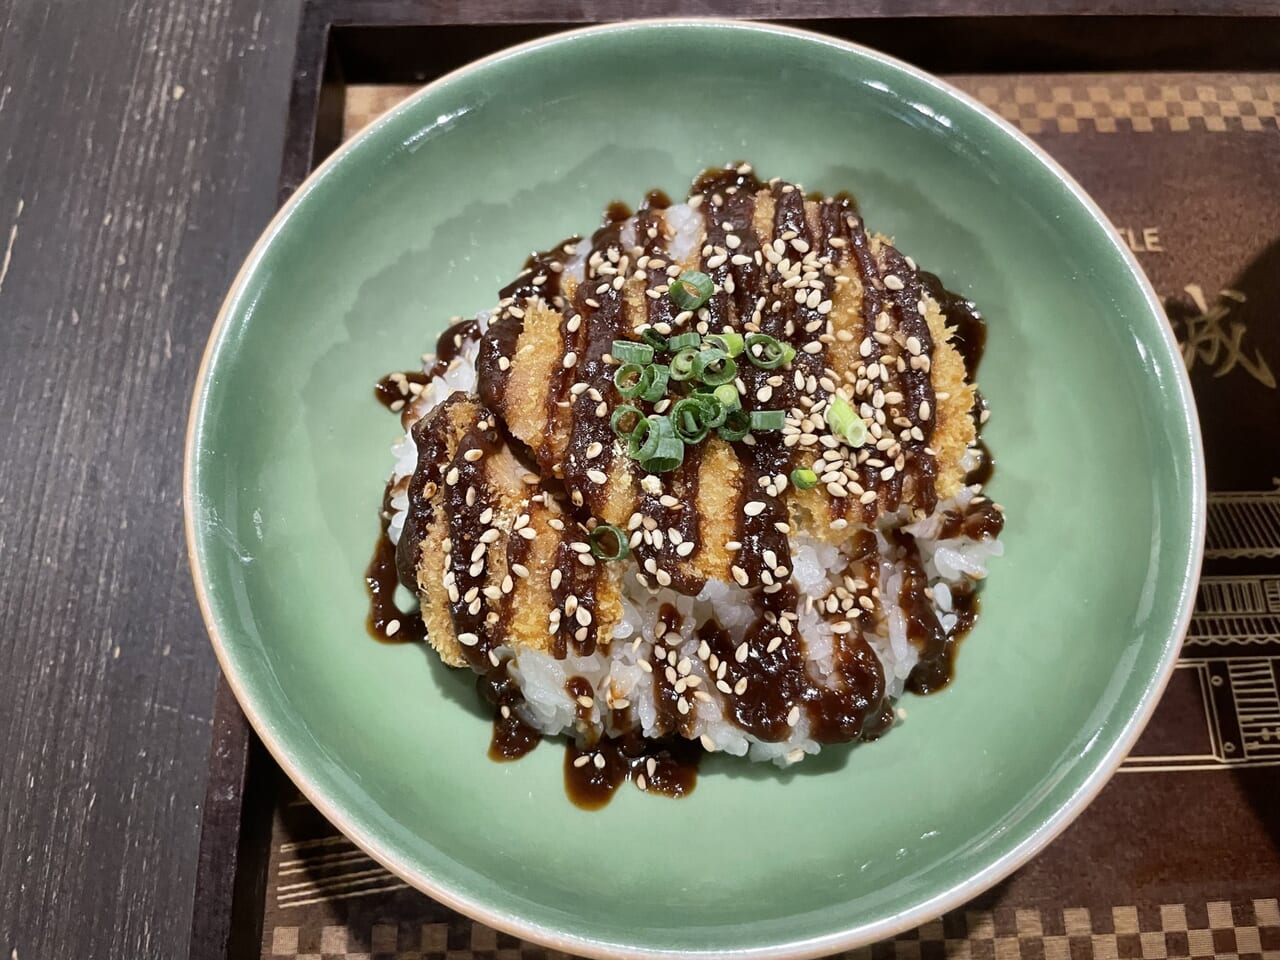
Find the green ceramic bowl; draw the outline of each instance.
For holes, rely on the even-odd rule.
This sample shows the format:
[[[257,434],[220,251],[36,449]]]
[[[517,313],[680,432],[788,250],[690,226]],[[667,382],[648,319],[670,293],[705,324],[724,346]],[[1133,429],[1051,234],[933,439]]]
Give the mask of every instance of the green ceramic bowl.
[[[1025,862],[1084,808],[1134,741],[1169,675],[1189,612],[1201,552],[1204,508],[1202,456],[1189,386],[1155,296],[1097,208],[1046,155],[996,117],[938,80],[863,48],[783,28],[708,21],[631,23],[551,37],[488,59],[435,83],[358,136],[303,185],[254,249],[218,317],[195,393],[186,466],[187,526],[197,589],[215,649],[244,710],[273,755],[318,809],[373,857],[433,897],[494,926],[572,952],[600,956],[805,957],[882,939],[960,904]],[[398,426],[373,400],[370,387],[383,372],[413,365],[449,316],[485,309],[531,249],[593,225],[610,199],[636,201],[652,186],[679,195],[702,168],[742,159],[813,189],[855,191],[869,223],[986,310],[991,334],[980,380],[994,413],[986,436],[1000,463],[991,489],[1007,509],[1006,556],[994,564],[980,621],[961,651],[955,684],[940,696],[904,699],[907,720],[879,743],[830,751],[790,772],[713,757],[692,796],[679,802],[625,790],[601,813],[577,810],[564,797],[561,750],[549,744],[514,765],[486,760],[490,724],[467,676],[447,670],[418,647],[377,645],[366,636],[363,573],[378,529],[377,508]]]

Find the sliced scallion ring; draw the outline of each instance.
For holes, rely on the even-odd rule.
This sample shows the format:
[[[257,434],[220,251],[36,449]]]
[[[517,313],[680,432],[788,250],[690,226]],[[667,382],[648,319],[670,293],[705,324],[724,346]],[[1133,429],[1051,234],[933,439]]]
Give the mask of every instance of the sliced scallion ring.
[[[684,455],[684,445],[676,435],[672,421],[666,415],[651,415],[645,419],[648,426],[642,442],[637,445],[632,457],[640,462],[642,468],[650,473],[658,473],[667,472],[676,468],[682,463]],[[631,435],[633,443],[640,429]]]
[[[686,348],[696,348],[700,346],[702,342],[702,336],[695,332],[687,332],[681,334],[675,335],[668,338],[667,345],[667,349],[672,352],[678,352]]]
[[[731,383],[726,383],[715,387],[712,393],[725,409],[727,412],[741,408],[741,401],[736,386]]]
[[[750,412],[750,426],[753,431],[766,431],[781,430],[785,425],[785,411],[778,409],[758,410]]]
[[[744,348],[744,339],[741,334],[730,332],[711,334],[705,337],[705,342],[724,351],[728,357],[736,357],[741,354]]]
[[[667,340],[651,327],[642,331],[641,336],[644,342],[650,346],[656,351],[667,351]]]
[[[624,559],[629,554],[629,547],[627,534],[616,526],[608,524],[599,524],[589,534],[590,553],[596,558],[607,562]]]
[[[614,359],[623,364],[632,363],[643,365],[650,363],[654,357],[654,347],[648,344],[624,340],[614,340],[610,352]]]
[[[719,348],[711,348],[700,351],[694,362],[693,377],[712,387],[730,383],[737,377],[737,363]]]
[[[740,440],[750,432],[750,419],[744,411],[739,409],[728,412],[724,425],[719,427],[719,436],[723,439],[730,442]]]
[[[705,439],[710,430],[722,425],[725,419],[726,413],[722,404],[712,396],[704,395],[696,395],[679,400],[671,409],[670,416],[676,435],[687,444],[696,444]]]
[[[852,447],[860,447],[865,443],[867,436],[867,426],[845,398],[835,396],[825,412],[825,420],[832,433],[842,438]]]
[[[714,287],[713,281],[707,274],[697,271],[685,271],[669,284],[669,297],[680,310],[696,310],[705,304],[712,294]]]
[[[812,469],[804,468],[797,468],[792,471],[790,475],[790,480],[795,487],[800,490],[807,490],[816,486],[819,479],[817,475]]]
[[[615,409],[610,420],[610,425],[615,435],[623,439],[629,439],[636,428],[645,418],[644,413],[635,406],[624,404]]]
[[[670,375],[669,366],[661,364],[651,364],[645,367],[642,377],[642,390],[639,398],[649,402],[656,402],[665,396]]]
[[[746,354],[752,364],[762,369],[775,369],[784,365],[794,358],[796,352],[794,348],[767,334],[754,333],[745,338]]]
[[[679,381],[690,379],[693,375],[699,352],[696,348],[690,347],[681,350],[675,354],[670,363],[670,375],[671,379]]]
[[[614,383],[619,393],[626,399],[631,399],[639,396],[643,390],[644,367],[637,363],[625,363],[614,372]]]

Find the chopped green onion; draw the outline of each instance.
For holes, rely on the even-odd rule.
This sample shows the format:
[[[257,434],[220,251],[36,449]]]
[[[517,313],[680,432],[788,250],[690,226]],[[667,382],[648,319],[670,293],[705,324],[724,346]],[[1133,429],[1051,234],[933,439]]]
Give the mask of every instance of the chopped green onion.
[[[589,533],[590,551],[595,558],[607,561],[616,561],[625,558],[629,552],[629,546],[627,534],[616,526],[608,524],[599,524]],[[614,539],[611,547],[605,545],[605,541],[610,537]]]
[[[620,394],[627,399],[639,398],[651,402],[661,399],[665,395],[669,374],[669,367],[659,364],[650,364],[642,367],[639,363],[626,363],[615,371],[614,382]]]
[[[835,396],[831,402],[825,414],[826,423],[833,433],[843,438],[852,447],[861,447],[867,438],[867,426],[845,398]]]
[[[694,360],[693,376],[709,386],[718,386],[732,382],[737,374],[737,365],[735,361],[728,357],[726,353],[718,348],[710,348],[700,352]]]
[[[654,346],[625,340],[614,340],[611,349],[611,355],[620,363],[634,363],[643,365],[652,362],[654,355]]]
[[[741,334],[729,332],[718,334],[710,334],[705,338],[705,342],[721,349],[730,357],[735,357],[742,353],[744,346],[744,340]]]
[[[671,379],[682,381],[694,376],[694,371],[699,352],[696,348],[691,347],[680,350],[672,359],[670,365],[670,373]]]
[[[640,423],[644,422],[644,413],[635,406],[624,404],[615,409],[610,420],[610,425],[615,435],[623,439],[628,439]],[[623,421],[630,417],[635,417],[629,424]]]
[[[785,425],[785,412],[779,409],[772,410],[758,410],[750,412],[750,426],[752,430],[770,431],[782,429]]]
[[[775,369],[791,361],[795,356],[796,350],[788,344],[782,343],[775,338],[766,334],[755,333],[748,336],[745,341],[746,345],[746,353],[751,362],[756,366],[763,369]]]
[[[642,442],[636,445],[635,438],[640,432],[639,427],[632,435],[631,441],[634,447],[633,458],[639,461],[643,469],[651,473],[669,472],[679,466],[684,458],[684,445],[676,435],[673,424],[667,416],[651,415],[646,418],[647,428]]]
[[[723,439],[730,442],[740,440],[750,432],[750,419],[744,411],[738,409],[728,413],[725,423],[719,429],[719,436]]]
[[[667,350],[667,342],[666,338],[657,333],[654,329],[650,327],[642,331],[641,336],[645,343],[652,347],[657,351],[663,351]]]
[[[708,429],[714,429],[723,425],[730,410],[713,395],[699,395],[698,399],[703,400],[704,422]]]
[[[816,486],[819,478],[813,470],[806,468],[798,468],[791,471],[790,478],[792,483],[798,490],[807,490]]]
[[[695,444],[701,442],[707,435],[708,429],[701,419],[701,413],[695,402],[687,398],[680,401],[672,408],[671,417],[676,435],[680,440],[687,444]]]
[[[741,402],[736,386],[731,383],[727,383],[714,387],[713,394],[722,405],[726,411],[732,411],[740,408]]]
[[[615,371],[613,379],[616,387],[621,395],[627,399],[637,398],[644,391],[644,378],[645,368],[637,363],[626,363]]]
[[[712,294],[714,287],[713,282],[707,274],[696,271],[685,271],[669,284],[669,297],[682,310],[696,310],[705,304]]]
[[[644,369],[641,382],[643,387],[640,398],[649,402],[655,402],[661,399],[666,393],[670,373],[669,366],[661,364],[651,364]]]
[[[672,409],[670,415],[676,435],[685,443],[692,444],[700,442],[706,437],[710,430],[720,426],[725,422],[726,412],[722,404],[712,396],[702,395],[695,395],[678,401]]]
[[[687,332],[670,337],[667,342],[667,349],[672,352],[677,352],[690,347],[696,348],[700,346],[702,342],[700,334],[693,332]]]

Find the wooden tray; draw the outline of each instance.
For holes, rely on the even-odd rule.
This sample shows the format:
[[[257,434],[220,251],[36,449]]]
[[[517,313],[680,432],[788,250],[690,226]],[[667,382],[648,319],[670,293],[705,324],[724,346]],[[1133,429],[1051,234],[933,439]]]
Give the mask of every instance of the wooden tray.
[[[347,137],[421,84],[477,57],[576,22],[686,13],[781,19],[870,45],[944,75],[1036,138],[1088,188],[1112,217],[1166,302],[1197,390],[1209,462],[1209,543],[1197,607],[1179,668],[1152,724],[1119,774],[1077,823],[1034,862],[974,904],[916,932],[856,953],[871,957],[1199,957],[1280,958],[1280,446],[1280,191],[1280,9],[1270,2],[1147,2],[1144,15],[1113,15],[1111,3],[1047,0],[1025,7],[974,0],[871,0],[854,16],[837,2],[607,2],[589,8],[561,0],[492,3],[313,0],[303,7],[280,186],[281,202]],[[218,689],[193,920],[191,960],[243,960],[260,957],[533,958],[551,953],[474,924],[408,889],[335,833],[285,779],[256,739],[223,681]],[[1266,437],[1265,444],[1241,445],[1244,436]]]

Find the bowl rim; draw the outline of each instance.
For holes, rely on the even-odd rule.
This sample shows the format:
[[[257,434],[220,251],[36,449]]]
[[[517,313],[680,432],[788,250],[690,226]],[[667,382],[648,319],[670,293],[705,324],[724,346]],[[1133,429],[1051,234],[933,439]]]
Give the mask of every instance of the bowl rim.
[[[1180,409],[1192,446],[1191,553],[1181,575],[1181,605],[1157,675],[1113,744],[1082,784],[1033,832],[985,868],[905,911],[820,936],[727,951],[701,948],[647,949],[582,937],[538,922],[511,916],[488,904],[452,891],[429,874],[401,861],[393,846],[356,826],[306,775],[277,735],[273,722],[260,711],[234,667],[207,591],[205,572],[199,556],[196,516],[195,460],[212,365],[227,324],[240,303],[248,281],[294,213],[327,172],[385,126],[448,83],[468,73],[538,49],[594,35],[679,26],[710,26],[818,43],[840,53],[851,53],[898,71],[981,114],[1048,169],[1104,232],[1155,316],[1166,346],[1176,356],[1180,352],[1157,295],[1133,253],[1120,240],[1106,215],[1078,183],[1055,159],[1014,125],[960,89],[922,69],[869,47],[808,29],[720,17],[679,16],[639,18],[560,31],[505,48],[442,75],[401,101],[341,146],[310,173],[273,216],[240,267],[220,307],[204,350],[193,389],[184,447],[183,500],[186,547],[201,615],[223,674],[255,733],[298,789],[329,822],[373,860],[421,892],[478,922],[554,949],[601,960],[642,960],[725,957],[741,960],[805,960],[862,946],[903,933],[958,907],[1005,878],[1036,856],[1077,818],[1111,778],[1147,724],[1172,675],[1191,615],[1202,564],[1206,521],[1206,482],[1202,434],[1189,377],[1181,362],[1175,366]]]

